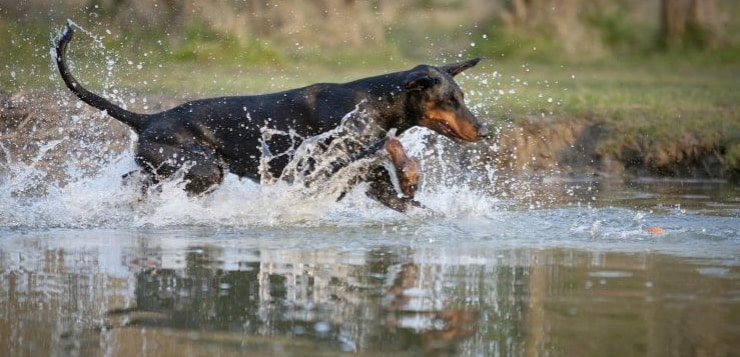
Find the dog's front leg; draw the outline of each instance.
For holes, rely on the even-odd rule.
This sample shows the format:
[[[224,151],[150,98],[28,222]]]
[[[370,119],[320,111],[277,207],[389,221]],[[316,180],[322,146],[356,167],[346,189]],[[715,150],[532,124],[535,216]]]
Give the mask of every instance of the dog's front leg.
[[[369,188],[366,194],[386,206],[400,212],[405,212],[411,207],[424,207],[411,196],[399,195],[392,182],[392,179],[387,169],[383,166],[378,166],[372,171],[368,177],[369,184]]]
[[[390,157],[391,165],[377,167],[371,172],[367,178],[370,184],[367,195],[377,200],[388,207],[400,212],[406,212],[411,208],[421,209],[425,214],[438,216],[439,214],[429,209],[413,198],[418,188],[419,174],[418,164],[406,154],[405,150],[399,140],[394,137],[388,137],[384,143],[383,147]],[[392,170],[397,180],[397,188],[390,172]]]
[[[413,198],[418,188],[419,174],[418,164],[406,154],[405,150],[400,141],[394,137],[389,137],[384,144],[384,148],[389,155],[394,170],[397,178],[400,192],[407,197],[414,199]]]

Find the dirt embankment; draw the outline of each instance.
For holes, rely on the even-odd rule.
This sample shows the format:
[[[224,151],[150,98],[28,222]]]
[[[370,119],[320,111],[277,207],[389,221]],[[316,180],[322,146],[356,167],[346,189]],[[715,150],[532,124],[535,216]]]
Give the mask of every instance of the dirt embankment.
[[[610,128],[597,120],[586,118],[553,118],[531,117],[495,127],[496,136],[491,141],[468,146],[459,152],[461,164],[467,165],[493,165],[502,173],[526,176],[559,176],[572,177],[603,176],[617,179],[644,176],[701,179],[736,179],[739,174],[727,168],[716,148],[702,146],[701,142],[690,137],[669,147],[653,147],[639,143],[627,143],[615,149],[610,140]],[[118,154],[133,148],[132,133],[128,127],[79,101],[68,93],[41,91],[37,92],[0,93],[0,182],[4,181],[11,162],[22,162],[37,169],[39,185],[45,180],[65,181],[63,173],[73,169],[93,172]],[[128,107],[139,112],[154,112],[180,104],[176,98],[151,98],[134,100]]]
[[[655,145],[648,136],[631,140],[615,139],[615,129],[597,119],[587,118],[532,117],[520,120],[515,124],[508,124],[500,128],[497,138],[501,168],[516,174],[531,175],[553,174],[573,176],[598,175],[614,178],[659,177],[698,179],[736,179],[739,174],[728,167],[721,154],[719,148],[708,145],[698,138],[688,135],[666,145]]]

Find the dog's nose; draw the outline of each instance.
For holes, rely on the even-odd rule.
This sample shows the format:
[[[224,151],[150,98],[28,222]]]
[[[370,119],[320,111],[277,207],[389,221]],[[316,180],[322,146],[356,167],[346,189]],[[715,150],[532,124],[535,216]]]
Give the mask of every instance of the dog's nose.
[[[477,134],[479,139],[489,138],[489,131],[487,126],[485,125],[481,125],[478,130],[478,132]]]

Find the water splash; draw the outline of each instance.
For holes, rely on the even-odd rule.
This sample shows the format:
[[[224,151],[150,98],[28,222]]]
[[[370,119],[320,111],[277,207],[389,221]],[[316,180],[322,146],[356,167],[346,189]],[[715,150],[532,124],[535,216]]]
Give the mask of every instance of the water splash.
[[[356,153],[370,144],[382,141],[386,133],[379,128],[365,125],[373,119],[365,112],[358,110],[347,115],[341,126],[327,133],[305,140],[301,146],[290,150],[291,161],[279,177],[264,177],[261,185],[229,174],[223,184],[207,195],[192,198],[183,189],[185,182],[181,179],[171,180],[142,191],[141,180],[134,175],[124,176],[137,169],[132,152],[133,141],[118,153],[114,153],[91,134],[78,141],[78,135],[67,135],[63,138],[40,143],[36,154],[28,159],[19,161],[6,145],[0,146],[6,157],[0,187],[0,226],[22,228],[81,227],[154,227],[216,225],[223,227],[266,226],[286,224],[305,224],[325,220],[337,222],[377,221],[409,218],[384,207],[365,196],[362,179],[369,169],[388,159],[381,150],[358,158]],[[442,188],[451,181],[437,182],[432,177],[450,175],[454,170],[434,162],[439,159],[446,160],[442,157],[424,159],[422,163],[431,173],[428,180],[421,182],[427,189],[419,192],[420,198],[429,200],[431,209],[454,215],[466,215],[484,211],[493,200],[483,203],[474,191],[455,184],[455,190]],[[437,151],[444,152],[443,145],[433,140],[434,134],[424,130],[412,130],[399,138],[412,156],[434,155]],[[99,117],[82,115],[67,118],[82,130],[98,127]],[[66,157],[63,163],[51,166],[45,164],[52,157]],[[268,154],[262,159],[269,166],[269,160],[287,153]],[[73,155],[84,148],[88,152],[84,155]],[[345,198],[337,204],[337,197],[345,194]]]
[[[395,138],[395,129],[387,132],[377,124],[372,114],[361,108],[364,103],[360,103],[354,110],[345,115],[337,127],[324,133],[303,140],[299,146],[277,156],[289,156],[290,160],[278,177],[271,176],[269,169],[262,169],[261,184],[285,183],[289,185],[292,192],[303,200],[336,200],[364,180],[374,167],[381,166],[392,167],[387,152],[382,148],[386,138]],[[269,155],[263,155],[261,162],[262,166],[270,168],[270,161],[275,157],[267,150],[262,150]],[[396,185],[398,181],[395,170],[388,169]],[[263,136],[263,148],[267,147],[266,142],[270,139]]]

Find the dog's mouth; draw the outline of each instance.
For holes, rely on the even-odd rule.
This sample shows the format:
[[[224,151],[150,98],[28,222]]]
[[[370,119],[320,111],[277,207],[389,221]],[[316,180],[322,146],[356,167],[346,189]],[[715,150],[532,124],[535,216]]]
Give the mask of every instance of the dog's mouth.
[[[475,139],[472,140],[464,137],[451,126],[447,122],[435,121],[435,125],[429,128],[450,139],[456,143],[461,145],[467,143],[474,142]]]
[[[430,129],[450,139],[459,144],[470,143],[478,141],[482,137],[487,136],[487,130],[481,125],[479,125],[476,118],[464,108],[454,111],[441,109],[430,105],[425,112],[418,124],[419,125]]]
[[[450,139],[456,143],[461,145],[468,142],[461,137],[447,126],[445,125],[443,128],[442,132],[440,132],[441,134]]]

